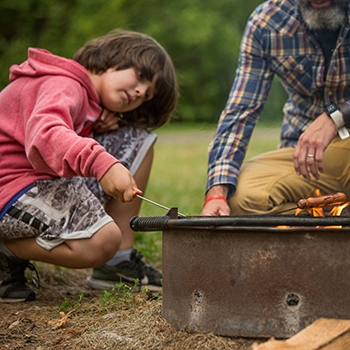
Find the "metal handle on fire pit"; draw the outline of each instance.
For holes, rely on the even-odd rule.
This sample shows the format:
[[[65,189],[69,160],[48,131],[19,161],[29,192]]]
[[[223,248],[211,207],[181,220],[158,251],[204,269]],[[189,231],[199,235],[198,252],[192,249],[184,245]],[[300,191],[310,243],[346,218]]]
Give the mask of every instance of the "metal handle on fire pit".
[[[179,218],[172,215],[168,215],[175,208],[172,208],[166,216],[146,217],[141,217],[135,216],[130,221],[130,227],[135,231],[161,231],[176,228],[189,228],[202,227],[213,228],[226,226],[229,227],[268,227],[272,228],[280,226],[304,226],[308,227],[327,226],[350,226],[350,218],[338,216],[339,217],[314,217],[292,216],[285,215],[277,216],[254,215],[244,216],[224,216],[218,217],[198,216]]]

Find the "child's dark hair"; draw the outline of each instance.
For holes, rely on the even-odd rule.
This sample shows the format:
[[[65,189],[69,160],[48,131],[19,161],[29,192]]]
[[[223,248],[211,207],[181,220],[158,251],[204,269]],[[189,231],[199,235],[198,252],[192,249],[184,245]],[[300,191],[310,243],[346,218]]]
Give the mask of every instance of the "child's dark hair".
[[[95,74],[101,74],[110,68],[115,67],[119,70],[134,67],[142,72],[146,79],[152,81],[154,74],[159,73],[156,83],[156,95],[149,101],[144,102],[140,107],[132,111],[123,113],[120,123],[126,125],[132,125],[135,127],[154,129],[160,127],[168,121],[175,107],[178,95],[178,85],[175,70],[171,59],[163,47],[154,39],[144,34],[136,32],[128,31],[115,30],[104,36],[91,40],[75,53],[73,59],[90,71]]]

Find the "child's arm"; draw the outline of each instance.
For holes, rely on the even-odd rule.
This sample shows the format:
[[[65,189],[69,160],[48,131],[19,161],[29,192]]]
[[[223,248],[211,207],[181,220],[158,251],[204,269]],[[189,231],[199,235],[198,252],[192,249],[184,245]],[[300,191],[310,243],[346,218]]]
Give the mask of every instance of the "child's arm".
[[[101,178],[112,165],[118,161],[93,139],[86,137],[80,137],[75,130],[76,126],[83,123],[89,110],[86,95],[79,84],[68,78],[52,77],[42,84],[37,94],[34,108],[23,114],[25,130],[24,146],[27,158],[35,171],[53,173],[60,177],[70,177],[77,176]]]
[[[76,123],[87,114],[79,102],[83,100],[80,87],[72,81],[69,85],[66,80],[51,79],[47,83],[41,97],[37,102],[34,110],[28,117],[26,125],[26,151],[28,159],[36,171],[43,172],[53,172],[61,177],[71,177],[75,176],[94,177],[98,180],[106,193],[123,202],[127,202],[133,200],[133,190],[139,191],[131,173],[111,155],[96,141],[92,138],[79,136],[73,128]],[[107,120],[111,117],[111,113],[107,113]],[[74,98],[67,98],[67,96],[74,96]]]

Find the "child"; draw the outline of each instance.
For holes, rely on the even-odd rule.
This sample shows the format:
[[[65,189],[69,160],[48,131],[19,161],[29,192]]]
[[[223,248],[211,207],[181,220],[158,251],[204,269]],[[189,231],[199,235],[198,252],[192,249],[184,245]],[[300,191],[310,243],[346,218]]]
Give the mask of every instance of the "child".
[[[147,184],[153,157],[153,147],[156,137],[150,130],[161,126],[168,121],[175,106],[178,94],[178,88],[173,64],[165,50],[153,39],[143,34],[118,30],[89,42],[78,51],[72,60],[54,55],[45,50],[30,48],[27,62],[10,67],[10,83],[0,94],[0,282],[0,302],[15,302],[35,300],[35,293],[26,283],[24,272],[27,267],[32,267],[28,260],[35,260],[70,268],[94,268],[87,281],[92,288],[103,289],[110,285],[114,286],[121,281],[133,283],[135,279],[139,279],[141,288],[145,286],[156,291],[161,288],[161,273],[141,260],[142,254],[133,248],[134,234],[129,225],[130,218],[138,214],[141,203],[139,199],[134,199],[134,193],[141,194]]]

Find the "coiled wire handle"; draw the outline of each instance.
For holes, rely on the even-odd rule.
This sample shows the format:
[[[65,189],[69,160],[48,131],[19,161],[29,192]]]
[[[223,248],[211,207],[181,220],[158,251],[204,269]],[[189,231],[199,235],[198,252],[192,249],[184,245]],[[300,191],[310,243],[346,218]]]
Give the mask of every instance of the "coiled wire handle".
[[[170,218],[169,216],[151,217],[140,217],[134,216],[130,221],[130,226],[132,230],[137,231],[161,231],[168,228],[167,223]]]

